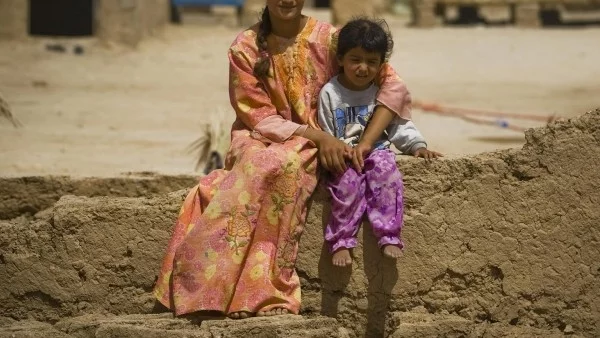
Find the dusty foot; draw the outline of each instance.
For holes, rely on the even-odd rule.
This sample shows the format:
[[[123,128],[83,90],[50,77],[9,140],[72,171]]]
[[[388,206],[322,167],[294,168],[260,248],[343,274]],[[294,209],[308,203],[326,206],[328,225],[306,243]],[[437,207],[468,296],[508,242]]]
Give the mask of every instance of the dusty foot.
[[[392,245],[387,245],[383,247],[383,255],[389,258],[396,259],[401,257],[402,253],[401,249],[399,247]]]
[[[234,312],[229,314],[228,316],[233,319],[245,319],[251,317],[252,317],[253,314],[249,312],[241,311],[239,312]]]
[[[335,252],[332,258],[333,265],[336,266],[340,267],[344,267],[348,266],[352,264],[352,259],[350,253],[348,249],[342,249],[336,252]]]
[[[284,315],[289,313],[290,312],[286,309],[282,308],[276,308],[269,311],[259,311],[257,314],[257,316],[261,317],[265,316],[269,316]]]

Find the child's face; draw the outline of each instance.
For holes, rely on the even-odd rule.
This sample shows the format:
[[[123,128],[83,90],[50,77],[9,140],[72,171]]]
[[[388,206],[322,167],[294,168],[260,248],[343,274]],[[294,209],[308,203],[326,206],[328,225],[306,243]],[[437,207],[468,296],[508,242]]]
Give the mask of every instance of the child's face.
[[[343,67],[343,72],[346,79],[354,88],[350,89],[359,90],[363,90],[369,87],[381,68],[382,64],[382,57],[380,53],[374,52],[368,52],[359,46],[348,51],[342,58],[338,60],[340,66]]]
[[[284,21],[292,20],[297,18],[301,16],[305,0],[267,0],[267,5],[271,18]]]

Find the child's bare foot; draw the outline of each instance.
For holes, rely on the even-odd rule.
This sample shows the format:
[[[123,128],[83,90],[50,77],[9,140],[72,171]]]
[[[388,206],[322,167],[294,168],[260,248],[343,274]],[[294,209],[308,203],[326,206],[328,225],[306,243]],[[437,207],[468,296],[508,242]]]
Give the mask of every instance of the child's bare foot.
[[[384,256],[394,259],[400,258],[402,254],[402,252],[400,248],[394,245],[386,245],[385,247],[384,245],[383,252]]]
[[[335,252],[333,256],[332,261],[334,266],[343,267],[344,267],[348,266],[352,264],[352,259],[350,255],[350,253],[348,249],[342,249],[340,250]]]
[[[289,313],[290,312],[286,309],[282,308],[274,308],[274,309],[267,311],[259,311],[257,314],[257,316],[261,317],[265,316],[269,316],[284,315]]]

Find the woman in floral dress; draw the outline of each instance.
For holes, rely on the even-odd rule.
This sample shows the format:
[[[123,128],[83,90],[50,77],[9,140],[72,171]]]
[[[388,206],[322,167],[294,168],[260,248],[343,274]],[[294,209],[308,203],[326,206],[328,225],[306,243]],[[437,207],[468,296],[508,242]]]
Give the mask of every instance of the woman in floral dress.
[[[202,178],[185,199],[173,232],[154,291],[158,300],[179,315],[199,311],[218,311],[233,318],[291,313],[298,314],[300,307],[300,283],[294,268],[298,250],[298,243],[305,223],[308,200],[316,186],[320,168],[341,174],[346,168],[346,160],[351,159],[351,149],[336,138],[320,130],[316,114],[319,91],[338,70],[335,49],[336,28],[327,23],[302,15],[304,0],[268,0],[261,21],[238,35],[229,49],[230,73],[230,98],[237,117],[231,129],[231,142],[224,169],[214,171]],[[385,65],[376,79],[381,88],[377,98],[379,107],[406,117],[410,107],[410,97],[404,84],[390,66]]]

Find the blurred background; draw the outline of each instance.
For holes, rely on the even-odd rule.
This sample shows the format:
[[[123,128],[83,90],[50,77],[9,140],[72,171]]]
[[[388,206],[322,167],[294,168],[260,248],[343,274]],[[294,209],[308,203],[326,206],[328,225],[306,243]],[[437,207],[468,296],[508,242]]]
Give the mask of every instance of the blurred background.
[[[228,98],[228,70],[227,49],[239,31],[257,21],[265,0],[0,0],[0,97],[22,126],[16,127],[7,120],[0,118],[0,176],[45,175],[112,176],[127,172],[151,171],[169,174],[195,174],[196,154],[188,151],[188,146],[200,137],[212,137],[216,147],[226,147],[229,126],[234,117]],[[306,0],[304,14],[339,25],[358,14],[384,17],[395,39],[395,50],[390,62],[406,82],[414,100],[413,119],[427,139],[430,148],[454,157],[523,146],[525,129],[542,126],[553,119],[575,117],[600,105],[600,0],[421,0]]]

